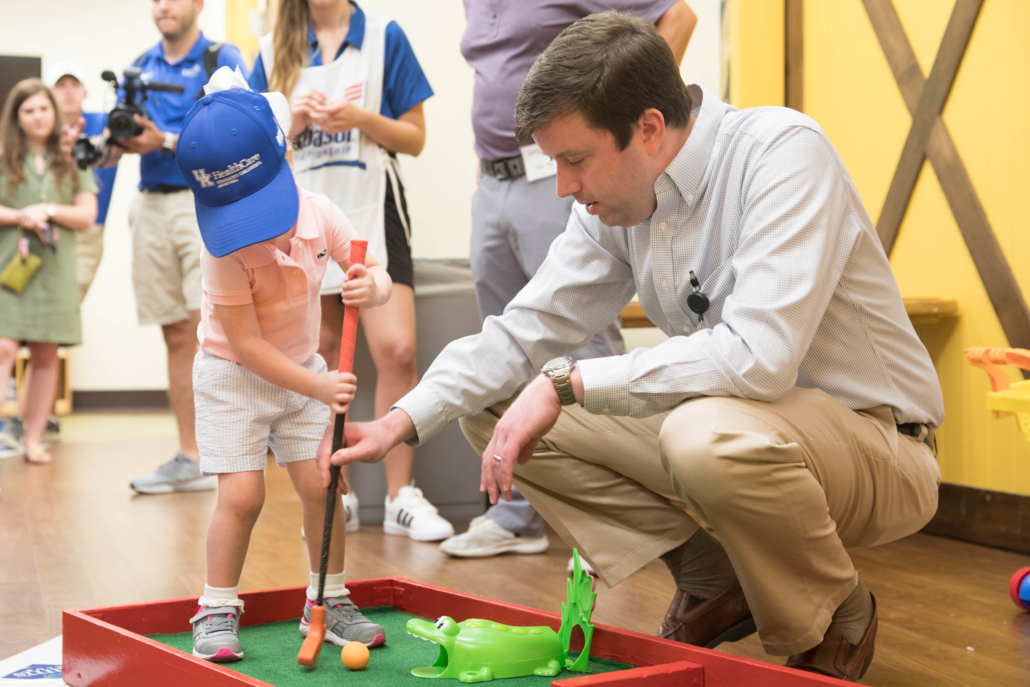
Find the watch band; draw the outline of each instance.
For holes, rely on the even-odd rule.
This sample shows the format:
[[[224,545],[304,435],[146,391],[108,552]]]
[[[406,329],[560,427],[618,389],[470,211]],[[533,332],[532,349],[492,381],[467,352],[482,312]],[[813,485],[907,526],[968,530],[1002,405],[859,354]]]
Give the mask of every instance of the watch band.
[[[174,153],[175,134],[168,132],[164,132],[164,141],[162,145],[162,150],[172,153]]]
[[[567,364],[557,368],[551,368],[550,365],[556,361],[553,361],[544,367],[543,372],[550,378],[559,398],[561,405],[571,405],[576,402],[575,395],[571,382],[571,374],[572,370],[575,366],[575,361],[569,358]]]

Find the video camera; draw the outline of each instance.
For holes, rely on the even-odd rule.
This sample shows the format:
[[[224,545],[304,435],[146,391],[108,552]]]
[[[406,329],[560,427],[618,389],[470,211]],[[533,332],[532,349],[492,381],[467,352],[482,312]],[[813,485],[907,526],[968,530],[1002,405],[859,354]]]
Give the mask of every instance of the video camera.
[[[99,161],[103,156],[104,148],[108,145],[116,145],[143,132],[142,128],[135,122],[134,115],[147,116],[142,107],[149,92],[163,92],[180,94],[184,92],[184,87],[180,85],[151,81],[144,81],[141,77],[141,69],[137,67],[129,67],[124,70],[124,78],[121,86],[124,91],[124,97],[115,104],[108,117],[108,126],[109,134],[100,145],[96,145],[83,133],[73,145],[72,154],[79,168],[83,170]],[[114,72],[108,70],[102,73],[102,78],[117,88],[118,80]]]

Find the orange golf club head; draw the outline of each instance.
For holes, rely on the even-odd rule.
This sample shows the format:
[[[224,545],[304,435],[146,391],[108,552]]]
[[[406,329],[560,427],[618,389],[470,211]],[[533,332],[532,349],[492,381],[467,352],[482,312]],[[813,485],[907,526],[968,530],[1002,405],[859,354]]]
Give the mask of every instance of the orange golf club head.
[[[326,626],[325,621],[325,608],[321,605],[316,605],[312,610],[312,614],[309,633],[303,643],[297,657],[298,664],[308,666],[315,666],[325,639]]]

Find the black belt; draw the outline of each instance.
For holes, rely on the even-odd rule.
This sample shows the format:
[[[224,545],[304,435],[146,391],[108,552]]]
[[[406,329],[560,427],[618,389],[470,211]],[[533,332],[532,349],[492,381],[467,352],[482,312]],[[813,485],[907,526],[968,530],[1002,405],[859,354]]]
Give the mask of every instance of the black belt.
[[[166,184],[159,184],[154,186],[143,189],[143,191],[148,193],[167,194],[190,190],[187,186],[183,186]]]
[[[897,425],[898,432],[912,437],[928,446],[936,457],[937,454],[937,446],[935,438],[935,431],[930,426],[918,423],[906,423]]]
[[[495,178],[501,181],[518,178],[525,175],[525,169],[523,160],[521,156],[516,156],[493,161],[481,160],[481,169],[482,173]]]

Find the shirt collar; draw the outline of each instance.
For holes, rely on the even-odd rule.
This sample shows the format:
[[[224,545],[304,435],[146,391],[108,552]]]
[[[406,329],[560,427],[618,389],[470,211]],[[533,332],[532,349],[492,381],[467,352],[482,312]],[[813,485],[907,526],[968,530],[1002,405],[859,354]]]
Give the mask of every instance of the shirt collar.
[[[692,111],[697,112],[695,123],[687,140],[673,160],[655,183],[656,194],[659,190],[659,183],[668,178],[675,186],[684,201],[691,205],[699,198],[703,179],[706,172],[723,118],[727,111],[727,106],[718,100],[716,96],[697,84],[689,84],[688,88],[692,101]],[[700,100],[700,112],[696,111]]]
[[[348,44],[352,45],[359,50],[362,48],[365,29],[365,16],[363,12],[356,2],[351,1],[352,10],[348,32],[337,54],[332,59],[327,62],[324,54],[322,58],[323,65],[335,60]],[[309,22],[308,31],[308,35],[310,46],[310,51],[313,56],[319,49],[318,42],[312,25]]]
[[[200,32],[198,38],[186,56],[181,61],[175,64],[180,64],[189,61],[194,61],[201,58],[204,51],[211,42],[204,36],[203,32]],[[163,52],[162,43],[160,40],[157,44],[147,51],[146,56],[155,57],[169,64]]]

